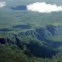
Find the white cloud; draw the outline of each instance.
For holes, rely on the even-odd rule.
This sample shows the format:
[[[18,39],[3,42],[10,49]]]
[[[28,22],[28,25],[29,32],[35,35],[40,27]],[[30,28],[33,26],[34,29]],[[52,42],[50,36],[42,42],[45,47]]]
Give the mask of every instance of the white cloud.
[[[46,13],[57,12],[62,11],[62,6],[60,6],[62,5],[58,6],[55,4],[51,5],[53,4],[48,4],[44,2],[38,2],[31,4],[27,5],[27,10],[37,12]]]
[[[5,5],[6,7],[6,2],[0,2],[0,8],[4,7]]]

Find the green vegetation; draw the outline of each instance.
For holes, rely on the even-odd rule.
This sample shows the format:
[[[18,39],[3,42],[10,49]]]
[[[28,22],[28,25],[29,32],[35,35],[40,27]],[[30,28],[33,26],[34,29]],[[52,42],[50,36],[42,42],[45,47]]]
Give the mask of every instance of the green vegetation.
[[[44,14],[36,13],[25,11],[11,11],[9,8],[8,11],[6,7],[3,11],[3,9],[1,10],[0,11],[0,62],[62,62],[62,58],[61,60],[62,56],[62,28],[60,28],[60,26],[62,27],[62,14],[61,12],[57,13]],[[41,52],[43,54],[46,53],[46,50],[48,54],[47,55],[49,54],[52,53],[52,50],[55,54],[52,55],[52,57],[42,57],[42,54],[41,56],[41,57],[38,57],[31,53],[34,51],[34,52],[36,51],[37,52],[36,54],[40,53]],[[16,26],[19,25],[27,25],[31,27],[30,29],[22,29],[20,28],[21,26],[18,28],[14,28],[12,27]],[[52,29],[54,34],[52,34],[52,32],[47,29],[48,24],[50,27],[51,25],[55,27],[59,27],[60,29],[56,28]],[[33,51],[28,48],[27,45],[33,49]],[[34,45],[30,44],[31,41]],[[42,51],[40,51],[41,48]],[[50,28],[52,28],[51,26]],[[35,45],[36,43],[37,45]],[[37,46],[37,48],[35,47]],[[39,47],[40,49],[38,49]],[[38,53],[37,51],[38,50]],[[48,52],[49,50],[49,53]],[[55,53],[56,52],[58,53]],[[26,53],[28,54],[25,54]]]
[[[62,55],[60,54],[55,57],[49,58],[39,58],[33,57],[29,57],[24,54],[21,49],[15,46],[4,45],[0,45],[0,62],[62,62],[62,58],[61,60]]]
[[[5,39],[6,44],[5,42],[5,44],[0,44],[0,62],[62,62],[62,58],[61,60],[62,56],[62,47],[61,46],[57,48],[55,48],[52,46],[44,45],[48,42],[42,41],[44,40],[39,40],[37,37],[37,35],[40,33],[36,31],[32,29],[32,30],[21,31],[13,32],[15,31],[11,32],[1,33],[0,36],[0,40],[1,38]],[[31,55],[29,56],[24,53],[27,49],[28,50],[26,46],[26,44],[29,44],[31,42],[29,41],[34,41],[34,43],[38,42],[36,43],[43,47],[46,47],[53,50],[59,51],[60,52],[50,58],[48,57],[42,58],[44,57],[38,57]],[[47,39],[49,39],[50,36],[51,37],[50,35],[48,35],[49,30],[48,33],[46,30],[45,34],[46,32],[45,37]],[[51,42],[57,42],[59,41],[54,41],[54,37],[53,40],[51,38],[50,39],[51,40],[53,41]],[[16,42],[19,42],[19,45],[16,44]],[[52,35],[53,38],[53,35],[52,34],[50,31],[50,34]],[[22,46],[21,44],[22,42]],[[59,31],[58,30],[58,32],[59,32]],[[23,34],[22,35],[22,33],[23,33]],[[26,33],[27,33],[27,34],[26,35]],[[47,35],[46,36],[46,34],[47,34]],[[8,41],[8,39],[9,39],[9,40]],[[46,51],[45,50],[45,52],[46,52]],[[38,51],[38,53],[39,53],[39,52]],[[42,52],[41,51],[41,53],[42,53]]]

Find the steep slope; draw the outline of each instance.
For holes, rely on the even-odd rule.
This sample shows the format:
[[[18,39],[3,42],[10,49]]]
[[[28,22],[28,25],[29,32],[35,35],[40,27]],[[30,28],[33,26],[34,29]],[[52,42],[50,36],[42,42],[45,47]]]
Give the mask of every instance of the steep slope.
[[[48,26],[39,28],[32,29],[28,29],[20,31],[21,30],[16,30],[16,33],[13,32],[15,31],[11,32],[13,31],[7,32],[5,29],[5,33],[2,34],[1,32],[2,35],[0,36],[3,38],[0,38],[0,43],[2,44],[11,45],[15,45],[21,49],[24,50],[24,54],[28,55],[29,57],[33,56],[34,57],[50,58],[57,55],[61,50],[59,49],[62,45],[62,41],[61,34],[62,30],[61,26],[49,25]],[[1,31],[3,31],[2,29]]]

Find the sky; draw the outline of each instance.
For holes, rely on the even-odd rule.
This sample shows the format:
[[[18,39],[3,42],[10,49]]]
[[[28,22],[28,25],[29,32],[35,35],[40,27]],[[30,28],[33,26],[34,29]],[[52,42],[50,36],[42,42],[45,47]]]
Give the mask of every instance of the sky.
[[[51,12],[59,12],[60,11],[62,12],[62,5],[60,4],[58,5],[55,3],[54,4],[48,3],[45,0],[44,2],[34,2],[34,3],[30,3],[25,6],[27,7],[27,11],[32,11],[32,12],[40,12],[40,13],[51,13]],[[11,3],[12,1],[9,1],[7,2],[7,1],[2,0],[0,1],[0,8],[2,8],[8,5],[8,2],[10,2]],[[17,2],[17,0],[15,0],[15,2],[12,3],[16,4],[15,2]],[[21,0],[20,0],[20,4],[19,5],[21,4]],[[30,1],[30,0],[27,0],[27,1]],[[19,0],[18,1],[19,2]],[[14,1],[14,0],[13,0]],[[34,1],[35,1],[35,0]]]
[[[6,2],[2,1],[1,3],[0,1],[0,8],[4,8],[2,7],[6,6]]]
[[[59,6],[55,4],[48,4],[45,2],[37,2],[27,5],[27,10],[35,12],[46,13],[57,12],[62,11],[62,6],[60,4]]]

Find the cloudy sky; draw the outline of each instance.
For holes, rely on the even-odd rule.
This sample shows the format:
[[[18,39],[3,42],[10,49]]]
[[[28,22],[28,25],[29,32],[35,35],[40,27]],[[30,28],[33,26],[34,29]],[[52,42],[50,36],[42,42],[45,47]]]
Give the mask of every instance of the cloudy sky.
[[[2,7],[6,6],[6,2],[2,1],[1,3],[0,1],[0,8],[4,8]]]
[[[27,10],[36,12],[45,13],[57,12],[62,11],[62,6],[60,4],[59,6],[55,4],[48,4],[45,2],[35,2],[35,3],[27,5]]]
[[[62,5],[60,4],[57,4],[57,1],[59,3],[58,0],[52,1],[54,0],[50,1],[51,0],[43,0],[45,1],[42,0],[40,3],[40,0],[37,2],[37,0],[31,1],[32,0],[27,0],[27,1],[25,0],[25,1],[17,0],[4,0],[6,1],[2,0],[0,2],[0,8],[2,8],[8,5],[9,6],[14,5],[12,4],[17,5],[18,5],[18,1],[20,6],[21,4],[22,6],[21,2],[25,3],[25,2],[26,1],[26,4],[28,1],[29,3],[27,4],[26,5],[28,11],[38,12],[42,13],[46,13],[57,12],[62,11]],[[51,5],[52,2],[54,3],[52,4]],[[56,2],[55,3],[55,1],[56,1]],[[10,4],[9,5],[9,3],[10,3]],[[50,2],[50,3],[49,3],[49,2]]]

